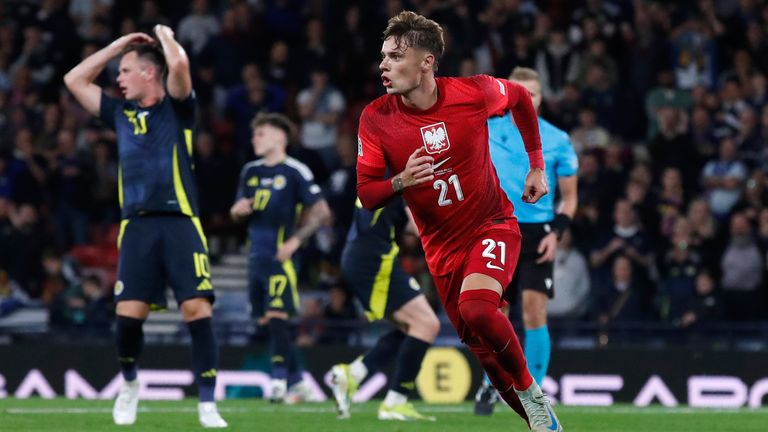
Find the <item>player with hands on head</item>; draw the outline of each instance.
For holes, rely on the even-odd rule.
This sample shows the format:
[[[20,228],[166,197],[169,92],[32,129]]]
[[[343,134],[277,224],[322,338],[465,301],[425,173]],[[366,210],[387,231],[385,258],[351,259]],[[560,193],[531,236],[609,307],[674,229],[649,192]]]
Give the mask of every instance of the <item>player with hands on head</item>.
[[[203,427],[214,428],[228,427],[215,406],[214,392],[218,367],[218,349],[211,320],[214,295],[210,277],[207,242],[198,217],[198,201],[193,169],[192,145],[195,127],[195,100],[187,55],[169,27],[157,24],[153,29],[158,42],[146,33],[133,33],[123,36],[86,58],[64,76],[65,85],[89,114],[97,116],[116,132],[119,156],[118,191],[122,217],[117,244],[119,249],[118,280],[115,285],[116,319],[115,332],[118,357],[124,382],[121,387],[113,409],[113,421],[119,425],[130,425],[136,421],[140,387],[137,367],[143,346],[143,324],[151,309],[165,307],[165,286],[171,286],[191,336],[193,372],[199,389],[198,419]],[[94,81],[110,60],[121,55],[117,81],[123,99],[110,97]]]

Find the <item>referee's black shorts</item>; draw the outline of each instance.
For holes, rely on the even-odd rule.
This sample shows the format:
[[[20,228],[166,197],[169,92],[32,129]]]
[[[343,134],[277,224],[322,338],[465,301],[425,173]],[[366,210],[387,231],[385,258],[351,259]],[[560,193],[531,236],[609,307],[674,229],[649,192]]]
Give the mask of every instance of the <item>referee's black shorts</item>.
[[[540,256],[537,250],[540,242],[551,230],[550,223],[519,223],[522,239],[520,256],[513,278],[504,295],[504,299],[511,304],[516,304],[518,295],[524,290],[532,290],[544,293],[550,299],[554,297],[553,274],[554,261],[543,263],[536,263]]]

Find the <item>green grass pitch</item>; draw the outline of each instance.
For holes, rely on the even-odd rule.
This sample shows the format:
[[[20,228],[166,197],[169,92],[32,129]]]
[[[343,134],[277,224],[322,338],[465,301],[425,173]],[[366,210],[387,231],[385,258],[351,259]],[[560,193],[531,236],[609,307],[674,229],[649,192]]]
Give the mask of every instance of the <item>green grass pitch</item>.
[[[431,405],[416,403],[423,412],[437,417],[437,422],[381,422],[376,419],[377,401],[354,405],[352,419],[337,421],[332,403],[310,403],[290,406],[270,404],[262,400],[224,400],[218,404],[223,416],[229,422],[231,431],[321,432],[412,431],[459,431],[463,432],[522,431],[528,430],[520,419],[509,409],[500,405],[492,417],[477,417],[472,414],[472,404],[448,405]],[[137,423],[131,427],[116,427],[111,422],[111,401],[95,401],[56,399],[51,400],[35,399],[18,400],[0,398],[0,431],[49,431],[64,432],[127,431],[160,431],[165,432],[202,430],[197,421],[196,400],[174,401],[141,401]],[[625,404],[608,408],[588,407],[555,407],[566,431],[614,432],[667,431],[768,431],[768,409],[710,410],[702,409],[650,407],[637,408]]]

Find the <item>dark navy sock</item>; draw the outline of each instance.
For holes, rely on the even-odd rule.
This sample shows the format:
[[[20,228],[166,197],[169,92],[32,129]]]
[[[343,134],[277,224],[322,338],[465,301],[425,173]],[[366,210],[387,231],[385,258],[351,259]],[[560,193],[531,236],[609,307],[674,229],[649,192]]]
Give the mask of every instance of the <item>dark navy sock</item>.
[[[212,326],[212,319],[209,317],[187,322],[187,325],[192,339],[193,369],[198,387],[199,393],[199,398],[201,402],[209,402],[214,401],[214,394],[218,365],[218,351],[215,337]]]
[[[363,357],[362,363],[366,366],[369,376],[385,367],[394,359],[406,335],[401,330],[393,330],[379,338],[375,346],[368,351]]]
[[[294,345],[291,348],[287,366],[287,382],[288,388],[299,382],[303,380],[302,369],[298,358],[299,354],[298,350]]]
[[[273,318],[268,321],[268,326],[270,334],[270,350],[272,369],[272,379],[288,379],[288,363],[290,359],[292,344],[287,320]]]
[[[420,370],[422,362],[427,350],[432,345],[415,337],[407,336],[401,345],[397,355],[397,362],[395,371],[390,384],[390,389],[407,396],[415,389],[415,380]]]
[[[115,337],[118,359],[123,377],[127,381],[132,381],[136,379],[137,375],[137,363],[143,348],[143,320],[119,315],[116,318]]]

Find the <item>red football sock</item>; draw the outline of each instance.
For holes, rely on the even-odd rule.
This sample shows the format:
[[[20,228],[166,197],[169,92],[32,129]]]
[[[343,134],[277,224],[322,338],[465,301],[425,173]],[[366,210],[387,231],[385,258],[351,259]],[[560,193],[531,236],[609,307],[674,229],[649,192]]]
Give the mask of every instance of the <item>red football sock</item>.
[[[514,388],[518,390],[527,390],[533,380],[528,370],[526,360],[520,343],[508,318],[499,311],[500,295],[491,290],[485,289],[463,291],[458,302],[460,315],[466,324],[495,355],[496,360],[513,379]]]
[[[469,349],[473,352],[480,362],[494,387],[496,388],[504,401],[524,420],[528,423],[528,418],[520,401],[514,390],[512,376],[498,363],[494,354],[488,347],[479,342],[468,344]]]

